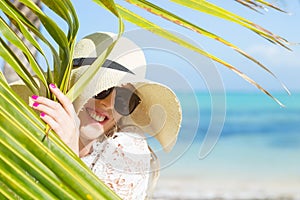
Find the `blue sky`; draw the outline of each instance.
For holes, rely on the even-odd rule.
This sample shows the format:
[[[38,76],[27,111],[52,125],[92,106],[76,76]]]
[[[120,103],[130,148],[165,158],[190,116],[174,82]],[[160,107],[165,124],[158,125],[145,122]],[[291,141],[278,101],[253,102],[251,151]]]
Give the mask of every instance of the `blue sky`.
[[[198,25],[222,37],[243,49],[271,69],[278,77],[292,91],[300,91],[300,79],[298,78],[300,74],[300,45],[289,46],[293,49],[293,53],[277,45],[275,45],[260,37],[256,34],[246,29],[234,24],[206,15],[185,9],[170,2],[162,1],[150,1],[156,2],[161,6],[170,9],[177,14],[188,19]],[[170,30],[178,32],[197,43],[197,45],[211,53],[221,58],[245,72],[255,80],[261,84],[267,89],[273,91],[283,91],[278,81],[259,68],[259,67],[238,54],[229,48],[217,42],[167,22],[162,22],[161,18],[145,13],[140,9],[121,1],[116,1],[139,13],[143,14],[146,18],[163,25]],[[257,13],[250,10],[233,1],[215,1],[209,1],[244,17],[285,38],[291,42],[300,43],[300,29],[298,28],[300,24],[300,4],[299,0],[280,1],[276,4],[293,14],[286,14],[270,9],[262,14]],[[90,1],[74,1],[74,5],[77,11],[81,25],[78,36],[79,39],[85,35],[97,31],[104,31],[117,32],[118,28],[117,19],[107,11]],[[226,90],[255,90],[257,89],[221,65],[214,63],[221,74]],[[130,31],[138,28],[130,23],[125,23],[126,31]],[[195,80],[194,84],[196,88],[198,84],[202,80]],[[204,87],[199,86],[200,89]]]

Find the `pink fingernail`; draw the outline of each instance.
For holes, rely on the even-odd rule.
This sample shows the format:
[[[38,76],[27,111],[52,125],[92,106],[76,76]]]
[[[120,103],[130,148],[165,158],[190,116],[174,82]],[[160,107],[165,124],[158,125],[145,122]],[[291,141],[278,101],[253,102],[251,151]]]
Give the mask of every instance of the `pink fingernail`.
[[[55,84],[51,83],[50,86],[50,87],[55,88],[56,88]]]
[[[31,98],[35,100],[39,97],[36,95],[32,95]]]
[[[33,105],[33,107],[37,107],[39,104],[40,103],[34,102]]]
[[[44,117],[45,115],[44,111],[43,113],[42,111],[40,114],[41,117]]]

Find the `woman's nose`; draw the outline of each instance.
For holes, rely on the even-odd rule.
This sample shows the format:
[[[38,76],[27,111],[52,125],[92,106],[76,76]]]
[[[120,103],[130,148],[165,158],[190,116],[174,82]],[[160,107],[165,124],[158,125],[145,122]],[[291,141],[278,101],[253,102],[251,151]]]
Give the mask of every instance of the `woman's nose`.
[[[97,101],[99,102],[99,103],[103,105],[108,109],[112,109],[114,107],[114,103],[115,91],[112,92],[105,98]]]

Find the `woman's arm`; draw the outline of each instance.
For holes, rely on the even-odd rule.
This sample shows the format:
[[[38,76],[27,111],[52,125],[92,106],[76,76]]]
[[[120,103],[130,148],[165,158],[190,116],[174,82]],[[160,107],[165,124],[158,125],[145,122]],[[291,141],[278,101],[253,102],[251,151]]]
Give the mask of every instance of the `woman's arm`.
[[[45,121],[56,133],[62,140],[64,142],[74,151],[77,156],[79,152],[79,126],[80,122],[77,116],[71,101],[53,84],[50,84],[50,90],[56,97],[59,102],[56,102],[47,98],[34,95],[33,94],[32,98],[34,102],[32,105],[33,108],[41,112],[40,115],[43,121]]]

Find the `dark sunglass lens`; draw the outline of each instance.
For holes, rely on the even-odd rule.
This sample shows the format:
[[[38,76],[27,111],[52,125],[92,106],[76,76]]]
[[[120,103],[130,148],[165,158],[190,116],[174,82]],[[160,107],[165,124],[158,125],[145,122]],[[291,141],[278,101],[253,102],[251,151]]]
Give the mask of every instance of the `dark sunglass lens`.
[[[135,93],[128,89],[124,88],[116,88],[116,92],[115,103],[114,107],[118,113],[124,116],[131,114],[140,102],[140,99]]]
[[[110,88],[108,89],[103,91],[94,96],[95,99],[103,99],[107,97],[108,95],[109,97],[109,95],[113,90],[115,88]]]
[[[127,114],[131,114],[139,104],[140,104],[141,100],[138,95],[137,96],[134,92],[130,99],[129,106],[129,111],[131,111]]]

